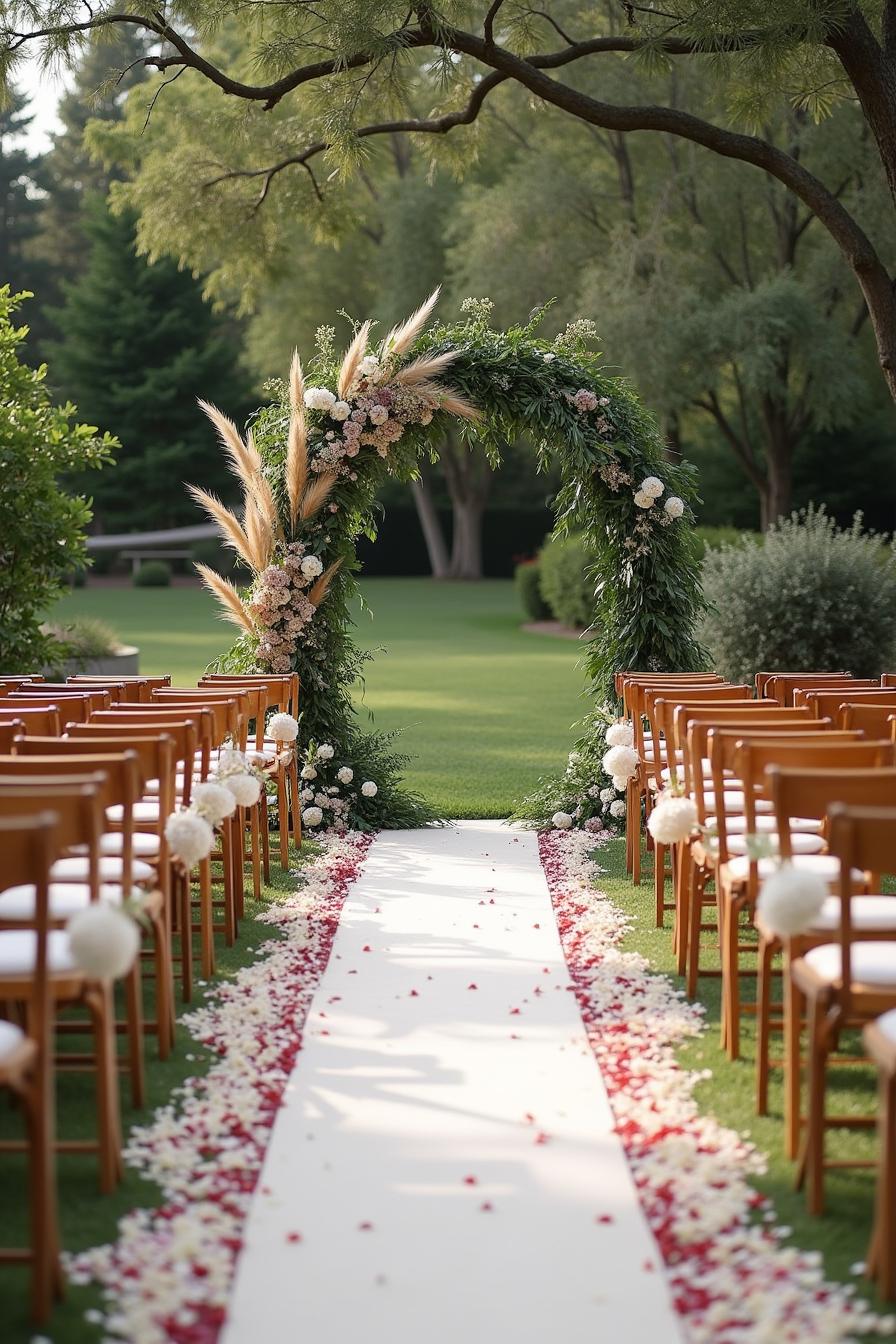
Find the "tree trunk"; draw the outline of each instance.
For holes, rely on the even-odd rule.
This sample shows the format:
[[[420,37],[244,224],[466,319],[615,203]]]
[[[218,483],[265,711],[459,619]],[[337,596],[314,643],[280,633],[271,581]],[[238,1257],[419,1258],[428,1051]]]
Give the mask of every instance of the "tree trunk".
[[[426,546],[432,576],[437,579],[449,578],[450,565],[448,551],[441,523],[433,501],[426,466],[421,462],[420,479],[410,482],[411,491]]]
[[[482,579],[482,519],[491,484],[493,473],[485,455],[479,450],[469,448],[461,439],[457,431],[452,428],[447,431],[441,450],[441,461],[452,502],[454,530],[449,576],[454,579],[477,580]]]
[[[762,416],[765,429],[764,453],[766,460],[766,473],[767,489],[761,492],[761,524],[763,532],[790,513],[792,504],[792,466],[796,440],[786,406],[769,397],[763,399]]]

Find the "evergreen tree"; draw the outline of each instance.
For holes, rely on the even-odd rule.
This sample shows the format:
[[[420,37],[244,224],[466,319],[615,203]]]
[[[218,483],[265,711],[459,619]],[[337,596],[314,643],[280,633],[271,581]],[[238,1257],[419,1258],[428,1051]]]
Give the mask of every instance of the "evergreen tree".
[[[14,89],[7,106],[0,111],[0,284],[8,284],[13,291],[39,293],[44,286],[47,266],[35,255],[35,240],[38,233],[41,209],[40,188],[40,164],[21,143],[32,118],[27,109],[27,98]],[[42,331],[41,312],[32,304],[30,350],[34,350]]]
[[[203,300],[200,283],[167,258],[151,265],[136,252],[134,216],[112,214],[103,202],[93,199],[84,214],[90,254],[80,279],[66,287],[66,304],[55,316],[62,338],[50,346],[54,382],[93,422],[114,427],[122,445],[115,470],[99,480],[94,489],[94,510],[102,531],[112,532],[187,525],[196,521],[195,509],[181,483],[198,480],[213,489],[226,485],[222,454],[195,400],[200,396],[242,415],[250,408],[250,386],[238,363],[238,349],[231,332]]]

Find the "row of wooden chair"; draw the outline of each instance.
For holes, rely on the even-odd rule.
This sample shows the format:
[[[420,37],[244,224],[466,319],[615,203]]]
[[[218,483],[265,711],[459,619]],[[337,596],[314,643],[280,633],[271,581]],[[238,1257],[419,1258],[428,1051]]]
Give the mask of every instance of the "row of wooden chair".
[[[758,1113],[767,1114],[772,1033],[783,1029],[785,1148],[798,1162],[798,1180],[805,1184],[810,1211],[822,1211],[826,1157],[826,1130],[857,1118],[825,1115],[827,1063],[846,1026],[862,1025],[890,1007],[894,1016],[866,1029],[868,1049],[881,1068],[882,1163],[872,1261],[886,1295],[896,1294],[896,1204],[886,1195],[896,1190],[896,1159],[892,1151],[896,1114],[896,898],[881,892],[881,873],[896,873],[896,676],[866,683],[837,672],[758,674],[755,687],[726,684],[718,677],[622,673],[616,690],[631,721],[641,764],[629,787],[627,841],[628,870],[640,876],[642,804],[647,815],[670,784],[693,799],[699,826],[669,854],[661,843],[653,844],[657,925],[673,911],[673,939],[679,970],[692,997],[705,974],[722,975],[722,1043],[732,1058],[739,1057],[742,1013],[757,1013],[756,1097]],[[809,929],[783,937],[756,912],[761,887],[781,862],[821,877],[831,892]],[[711,929],[720,939],[720,971],[701,966],[702,936]],[[773,1003],[774,962],[782,957],[783,1002]],[[806,1107],[802,1103],[802,1031],[806,1028]],[[753,1001],[743,993],[748,975],[757,985]],[[673,900],[665,895],[671,878]]]
[[[296,677],[205,677],[193,688],[171,687],[169,678],[73,678],[62,684],[24,677],[0,679],[0,844],[0,1079],[21,1101],[27,1136],[0,1144],[0,1150],[25,1149],[29,1152],[31,1237],[29,1250],[0,1253],[0,1258],[28,1259],[32,1267],[32,1310],[36,1321],[45,1320],[61,1284],[54,1170],[55,1152],[97,1152],[101,1190],[110,1191],[122,1177],[119,1068],[127,1075],[133,1105],[145,1104],[144,1035],[154,1036],[160,1058],[166,1058],[175,1043],[175,967],[179,964],[181,997],[189,1002],[194,984],[194,934],[199,933],[198,964],[205,980],[215,973],[215,934],[233,943],[244,908],[246,866],[257,898],[270,871],[268,793],[221,824],[217,850],[192,873],[169,850],[165,821],[178,806],[189,806],[194,787],[210,778],[223,751],[231,746],[247,753],[268,780],[277,807],[281,865],[288,868],[290,839],[301,844],[298,768],[292,745],[270,739],[264,728],[271,711],[298,712]],[[72,916],[99,901],[126,904],[137,892],[147,947],[124,978],[120,1020],[114,984],[78,971],[68,943],[67,925]],[[73,1140],[55,1132],[55,1074],[68,1069],[91,1069],[97,1078],[97,1133],[93,1140]],[[155,1011],[148,1021],[144,1009],[145,970],[151,978]],[[62,1048],[62,1036],[88,1036],[89,1050]],[[116,1042],[120,1035],[126,1043],[120,1058]]]

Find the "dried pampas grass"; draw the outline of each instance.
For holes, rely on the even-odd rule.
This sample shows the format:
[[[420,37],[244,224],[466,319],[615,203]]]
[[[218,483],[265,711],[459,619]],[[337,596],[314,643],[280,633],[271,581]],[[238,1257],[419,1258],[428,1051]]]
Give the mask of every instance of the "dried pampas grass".
[[[323,572],[309,591],[307,595],[309,602],[315,607],[319,606],[328,592],[332,580],[342,563],[339,558],[327,568]]]
[[[366,349],[372,323],[368,320],[363,323],[358,329],[353,340],[344,355],[337,382],[337,390],[339,398],[344,398],[348,392],[355,378],[357,371]]]
[[[400,355],[412,346],[425,326],[440,296],[440,287],[437,287],[425,302],[408,318],[389,332],[381,347],[382,355]]]
[[[204,564],[195,563],[194,567],[198,573],[201,581],[216,597],[221,605],[223,618],[229,621],[248,633],[254,633],[254,625],[249,611],[234,585]]]

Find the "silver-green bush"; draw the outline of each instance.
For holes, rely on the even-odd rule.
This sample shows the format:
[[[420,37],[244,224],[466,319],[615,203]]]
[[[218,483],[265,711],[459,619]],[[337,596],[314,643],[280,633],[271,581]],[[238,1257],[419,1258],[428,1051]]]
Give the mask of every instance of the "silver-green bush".
[[[580,533],[563,537],[554,537],[545,544],[540,557],[540,592],[557,620],[570,627],[587,627],[594,611],[594,579],[586,577],[586,570],[593,561],[586,548],[584,537]]]
[[[896,549],[888,539],[862,529],[860,513],[848,529],[840,529],[823,509],[811,509],[779,522],[761,541],[747,540],[707,552],[703,569],[704,593],[709,605],[702,628],[702,641],[710,651],[715,669],[732,680],[743,681],[759,670],[848,670],[859,676],[875,676],[896,666]]]

